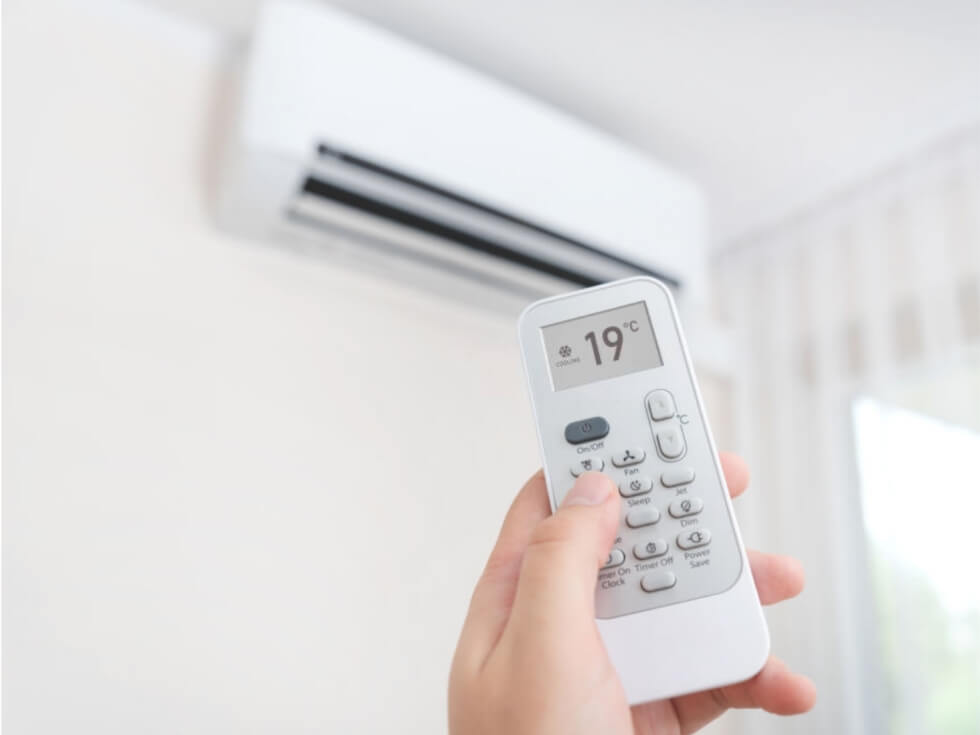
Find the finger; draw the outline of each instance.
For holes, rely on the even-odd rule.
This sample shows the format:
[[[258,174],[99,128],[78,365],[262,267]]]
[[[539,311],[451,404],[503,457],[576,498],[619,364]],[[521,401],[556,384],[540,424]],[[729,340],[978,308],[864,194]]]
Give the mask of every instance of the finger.
[[[743,459],[734,453],[728,452],[720,452],[719,457],[724,472],[725,478],[731,497],[735,498],[742,494],[748,487],[749,477],[749,470],[747,465]]]
[[[517,495],[506,516],[497,540],[473,593],[461,636],[458,651],[465,651],[476,660],[482,660],[497,641],[510,613],[523,554],[537,525],[551,513],[543,472],[539,470],[528,481]]]
[[[753,550],[747,550],[753,577],[761,603],[765,605],[771,605],[797,596],[803,589],[805,582],[805,573],[799,561],[789,556],[761,552]]]
[[[759,708],[774,714],[785,715],[801,714],[810,710],[815,705],[816,693],[814,685],[807,677],[790,671],[783,662],[775,658],[770,658],[759,673],[747,681],[720,688],[676,698],[673,702],[682,733],[690,733],[701,728],[730,708]]]
[[[527,482],[516,497],[506,515],[496,542],[485,567],[481,582],[488,578],[494,579],[512,572],[515,581],[523,554],[537,525],[551,514],[549,499],[543,471],[539,469]]]
[[[552,636],[565,642],[594,630],[595,590],[597,572],[606,559],[615,536],[619,518],[619,495],[611,478],[600,473],[588,472],[579,478],[555,514],[538,524],[525,551],[513,606],[505,635],[513,630],[520,640],[539,640]]]
[[[760,672],[747,681],[714,690],[718,694],[714,696],[728,707],[739,708],[761,708],[770,713],[784,715],[800,714],[809,710],[814,706],[816,698],[816,690],[811,680],[805,676],[791,671],[781,660],[771,657]]]

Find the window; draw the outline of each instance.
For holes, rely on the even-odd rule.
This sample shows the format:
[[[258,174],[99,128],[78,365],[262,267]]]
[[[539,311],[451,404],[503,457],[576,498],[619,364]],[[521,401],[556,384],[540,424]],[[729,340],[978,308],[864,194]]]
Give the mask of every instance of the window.
[[[886,722],[888,735],[977,735],[980,731],[980,431],[873,398],[857,399],[853,412],[864,518],[867,529]]]

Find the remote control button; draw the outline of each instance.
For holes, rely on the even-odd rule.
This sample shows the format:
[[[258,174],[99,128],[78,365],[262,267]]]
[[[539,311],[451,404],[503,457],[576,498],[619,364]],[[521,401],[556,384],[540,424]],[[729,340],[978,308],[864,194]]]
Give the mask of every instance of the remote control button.
[[[613,548],[610,552],[605,563],[600,569],[606,569],[618,566],[624,563],[625,559],[625,554],[621,549]]]
[[[659,421],[671,418],[675,415],[676,409],[673,397],[667,390],[655,390],[647,397],[647,405],[650,417],[655,421]]]
[[[668,543],[661,539],[651,540],[651,541],[634,545],[633,550],[633,555],[640,560],[645,560],[666,554],[668,549]]]
[[[573,477],[578,477],[585,472],[592,471],[602,471],[604,467],[604,460],[600,457],[586,457],[581,459],[571,467],[571,473]]]
[[[574,422],[567,425],[564,432],[566,441],[572,444],[578,444],[603,438],[608,434],[610,428],[608,423],[603,417],[594,417]]]
[[[615,467],[624,467],[640,463],[645,460],[645,451],[640,448],[630,448],[622,451],[612,457],[612,462]]]
[[[626,516],[626,524],[631,528],[637,528],[657,523],[661,517],[660,512],[654,507],[645,507],[632,510]]]
[[[696,529],[698,530],[687,531],[678,535],[676,542],[681,549],[689,549],[707,545],[711,540],[711,532],[706,529]]]
[[[669,514],[675,518],[679,518],[699,514],[703,509],[703,503],[701,499],[697,498],[678,498],[671,503],[669,507]]]
[[[661,484],[665,487],[670,488],[691,483],[695,478],[695,472],[693,468],[680,466],[665,470],[661,476]]]
[[[647,477],[636,476],[628,480],[621,482],[619,487],[620,493],[623,497],[631,497],[641,495],[651,491],[653,484],[651,479]]]
[[[664,459],[669,460],[680,458],[684,454],[686,447],[683,435],[678,425],[664,427],[656,432],[656,438],[658,450],[661,455]]]
[[[669,571],[658,571],[645,575],[641,580],[641,588],[646,592],[650,593],[667,589],[674,587],[676,583],[676,577],[674,573]]]

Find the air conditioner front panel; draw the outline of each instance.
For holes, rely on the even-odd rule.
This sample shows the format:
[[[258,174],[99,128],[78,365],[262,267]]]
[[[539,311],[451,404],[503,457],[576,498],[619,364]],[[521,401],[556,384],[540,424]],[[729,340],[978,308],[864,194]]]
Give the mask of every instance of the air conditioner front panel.
[[[267,236],[303,224],[325,233],[339,210],[326,204],[310,182],[319,182],[377,203],[509,248],[532,263],[546,263],[544,278],[564,270],[585,276],[573,280],[559,276],[565,286],[604,281],[645,271],[682,285],[686,296],[701,291],[705,270],[705,220],[702,196],[691,181],[574,119],[438,55],[338,11],[317,4],[280,0],[264,5],[243,71],[237,118],[228,135],[231,154],[220,196],[221,218],[233,229]],[[446,247],[447,258],[468,257],[465,249]]]

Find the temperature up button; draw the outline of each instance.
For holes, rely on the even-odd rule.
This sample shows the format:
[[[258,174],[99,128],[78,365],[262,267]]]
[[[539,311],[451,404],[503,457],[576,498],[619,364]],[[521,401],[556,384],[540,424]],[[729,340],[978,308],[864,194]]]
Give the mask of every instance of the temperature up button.
[[[651,392],[647,398],[647,405],[650,416],[654,421],[661,421],[671,418],[675,415],[676,411],[674,400],[670,392],[661,389]]]

